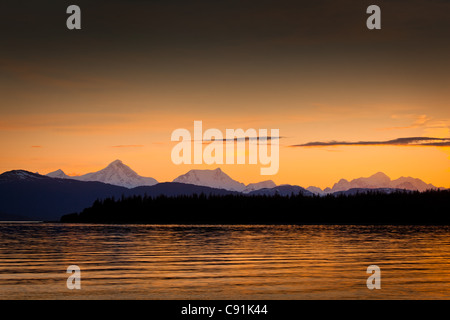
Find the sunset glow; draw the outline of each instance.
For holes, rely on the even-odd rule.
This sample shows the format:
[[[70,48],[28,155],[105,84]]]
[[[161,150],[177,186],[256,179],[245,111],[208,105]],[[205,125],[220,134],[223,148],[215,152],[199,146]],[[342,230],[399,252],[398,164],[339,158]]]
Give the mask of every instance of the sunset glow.
[[[358,28],[364,5],[320,8],[299,8],[294,15],[288,8],[268,9],[263,4],[257,14],[250,14],[242,7],[240,14],[250,17],[225,30],[205,18],[200,10],[196,14],[198,19],[186,20],[182,5],[170,15],[164,6],[156,8],[151,4],[128,8],[116,23],[110,24],[107,15],[98,14],[96,20],[85,17],[86,29],[74,34],[54,27],[56,20],[48,19],[31,29],[26,27],[34,23],[33,17],[13,34],[2,32],[5,47],[0,54],[0,112],[0,171],[23,169],[44,174],[61,168],[71,176],[99,170],[119,158],[141,175],[153,177],[159,181],[169,181],[191,169],[215,169],[217,165],[174,165],[170,159],[171,147],[170,134],[177,128],[193,129],[193,122],[200,119],[206,128],[280,129],[280,171],[270,178],[278,184],[314,185],[324,189],[342,178],[351,179],[383,171],[393,179],[403,176],[414,176],[437,186],[450,187],[450,148],[394,145],[297,147],[291,146],[313,142],[346,141],[385,141],[411,137],[450,138],[450,75],[448,27],[434,28],[439,23],[448,24],[448,19],[441,13],[449,10],[448,3],[437,3],[424,18],[419,7],[404,8],[393,4],[383,18],[385,28],[378,33]],[[257,165],[220,165],[234,179],[247,183],[264,180]],[[239,14],[234,11],[225,11],[218,19],[233,19]],[[102,12],[103,8],[92,5],[91,14]],[[327,21],[340,17],[332,28]],[[144,10],[148,19],[138,20]],[[321,16],[320,22],[312,19],[311,15]],[[9,24],[18,23],[11,14]],[[42,42],[37,47],[35,36]],[[268,32],[269,24],[276,32]],[[314,35],[305,31],[315,29]],[[21,10],[17,5],[10,10]]]

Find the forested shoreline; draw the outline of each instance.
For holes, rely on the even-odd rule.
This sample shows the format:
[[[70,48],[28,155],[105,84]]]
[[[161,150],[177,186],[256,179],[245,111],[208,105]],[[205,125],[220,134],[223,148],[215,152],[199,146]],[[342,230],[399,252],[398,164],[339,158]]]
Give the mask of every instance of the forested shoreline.
[[[135,196],[98,200],[90,207],[85,209],[81,212],[66,215],[61,218],[61,222],[80,223],[135,223],[158,224],[322,224],[420,224],[450,225],[449,211],[450,207],[450,190],[441,191],[411,192],[394,192],[389,194],[378,192],[369,192],[362,194],[351,195],[305,196],[299,194],[287,196],[205,195],[166,197]]]

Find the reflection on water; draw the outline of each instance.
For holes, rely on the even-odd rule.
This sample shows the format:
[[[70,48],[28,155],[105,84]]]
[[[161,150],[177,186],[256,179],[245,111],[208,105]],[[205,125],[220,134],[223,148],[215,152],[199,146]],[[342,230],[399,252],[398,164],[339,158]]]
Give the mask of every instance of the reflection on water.
[[[0,224],[0,299],[432,299],[450,299],[450,227],[387,226],[181,226],[113,225],[35,224]],[[82,273],[81,290],[68,290],[66,286],[66,268],[71,264],[79,265]],[[381,290],[368,290],[366,286],[366,268],[373,263],[381,268]]]

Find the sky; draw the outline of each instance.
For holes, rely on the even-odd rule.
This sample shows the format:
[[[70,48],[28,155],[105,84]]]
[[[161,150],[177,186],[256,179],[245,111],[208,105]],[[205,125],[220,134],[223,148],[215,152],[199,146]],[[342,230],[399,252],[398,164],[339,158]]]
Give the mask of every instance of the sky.
[[[68,1],[17,1],[2,5],[0,16],[0,172],[16,169],[23,169],[44,174],[59,169],[71,175],[97,171],[116,159],[120,159],[141,175],[153,177],[159,181],[170,181],[191,169],[215,169],[218,165],[174,165],[171,160],[171,134],[175,129],[185,128],[193,132],[194,121],[202,120],[204,129],[280,129],[280,165],[278,173],[272,176],[260,176],[261,165],[219,165],[232,178],[247,183],[270,179],[280,184],[327,187],[342,178],[352,179],[382,171],[393,179],[403,176],[414,176],[437,186],[450,187],[450,148],[446,139],[450,139],[450,18],[450,1],[438,0],[383,1],[345,0],[334,1],[236,0],[153,0],[75,1],[81,9],[81,30],[67,30],[66,25]],[[366,7],[376,3],[381,9],[381,30],[368,30]]]

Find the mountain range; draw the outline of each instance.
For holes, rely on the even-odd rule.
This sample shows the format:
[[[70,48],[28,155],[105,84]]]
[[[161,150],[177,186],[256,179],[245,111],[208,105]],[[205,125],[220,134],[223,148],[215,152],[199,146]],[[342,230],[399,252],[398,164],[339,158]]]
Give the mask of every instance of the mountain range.
[[[116,198],[134,196],[150,196],[155,197],[163,195],[168,197],[179,196],[188,196],[196,194],[215,195],[226,195],[235,193],[222,189],[217,189],[201,186],[169,182],[161,183],[151,186],[142,186],[131,189],[100,182],[84,181],[63,178],[53,178],[22,170],[14,170],[0,174],[0,220],[37,220],[56,221],[64,214],[78,212],[92,205],[96,199]]]
[[[401,177],[392,181],[389,176],[381,172],[379,172],[369,177],[363,177],[351,180],[342,179],[335,183],[332,188],[326,188],[323,190],[317,187],[308,187],[307,190],[320,195],[346,191],[353,189],[402,189],[421,192],[432,189],[432,190],[441,189],[431,184],[428,184],[419,179],[410,177]]]
[[[433,185],[426,183],[419,179],[410,177],[403,177],[393,180],[381,171],[369,177],[363,177],[351,180],[341,179],[330,188],[322,189],[313,185],[305,189],[314,194],[323,195],[353,189],[401,189],[423,191],[431,189],[440,189]],[[81,181],[95,181],[125,187],[131,189],[140,186],[152,186],[158,184],[157,180],[153,178],[140,176],[128,166],[124,164],[121,160],[115,160],[102,170],[79,176],[67,176],[61,169],[47,174],[48,177],[64,179],[71,179]],[[172,182],[182,183],[246,193],[258,190],[274,188],[278,186],[271,180],[264,181],[255,183],[245,184],[233,179],[219,168],[212,170],[191,170],[186,173],[175,178]]]
[[[143,177],[139,175],[128,166],[124,164],[121,160],[116,160],[98,172],[94,172],[79,176],[69,176],[65,174],[63,170],[59,169],[46,175],[47,177],[63,179],[71,179],[81,181],[95,181],[125,187],[130,189],[141,186],[152,186],[158,183],[156,179],[148,177]],[[231,178],[219,168],[212,170],[192,170],[176,178],[171,182],[190,184],[247,193],[264,188],[272,188],[276,186],[274,182],[270,180],[250,184],[246,185]]]
[[[247,193],[257,190],[267,188],[273,188],[277,186],[273,181],[269,180],[264,181],[247,185],[234,180],[225,173],[219,168],[218,168],[214,170],[191,170],[185,174],[180,176],[173,180],[173,182],[176,182],[197,185],[206,186],[214,188],[227,189],[225,190]]]
[[[88,173],[80,176],[68,176],[60,169],[47,174],[47,177],[65,179],[71,179],[81,181],[94,181],[130,188],[134,188],[140,186],[151,186],[156,184],[159,182],[153,178],[140,176],[128,166],[124,164],[121,160],[115,160],[105,168],[97,172]]]
[[[120,161],[116,160],[100,171],[74,177],[66,175],[61,169],[44,176],[23,170],[14,170],[0,174],[0,220],[47,220],[54,221],[64,214],[79,212],[85,208],[91,206],[95,200],[99,199],[127,197],[132,196],[188,196],[196,194],[219,195],[241,194],[274,196],[275,195],[288,196],[292,194],[300,194],[307,196],[332,194],[337,195],[348,195],[376,190],[378,192],[388,193],[398,190],[417,190],[421,191],[438,188],[419,179],[404,177],[394,180],[382,173],[378,173],[367,178],[360,178],[349,181],[342,179],[331,188],[321,189],[317,187],[304,188],[296,185],[277,185],[271,180],[246,185],[231,178],[219,168],[212,170],[192,170],[170,182],[159,183],[153,178],[142,177]]]

